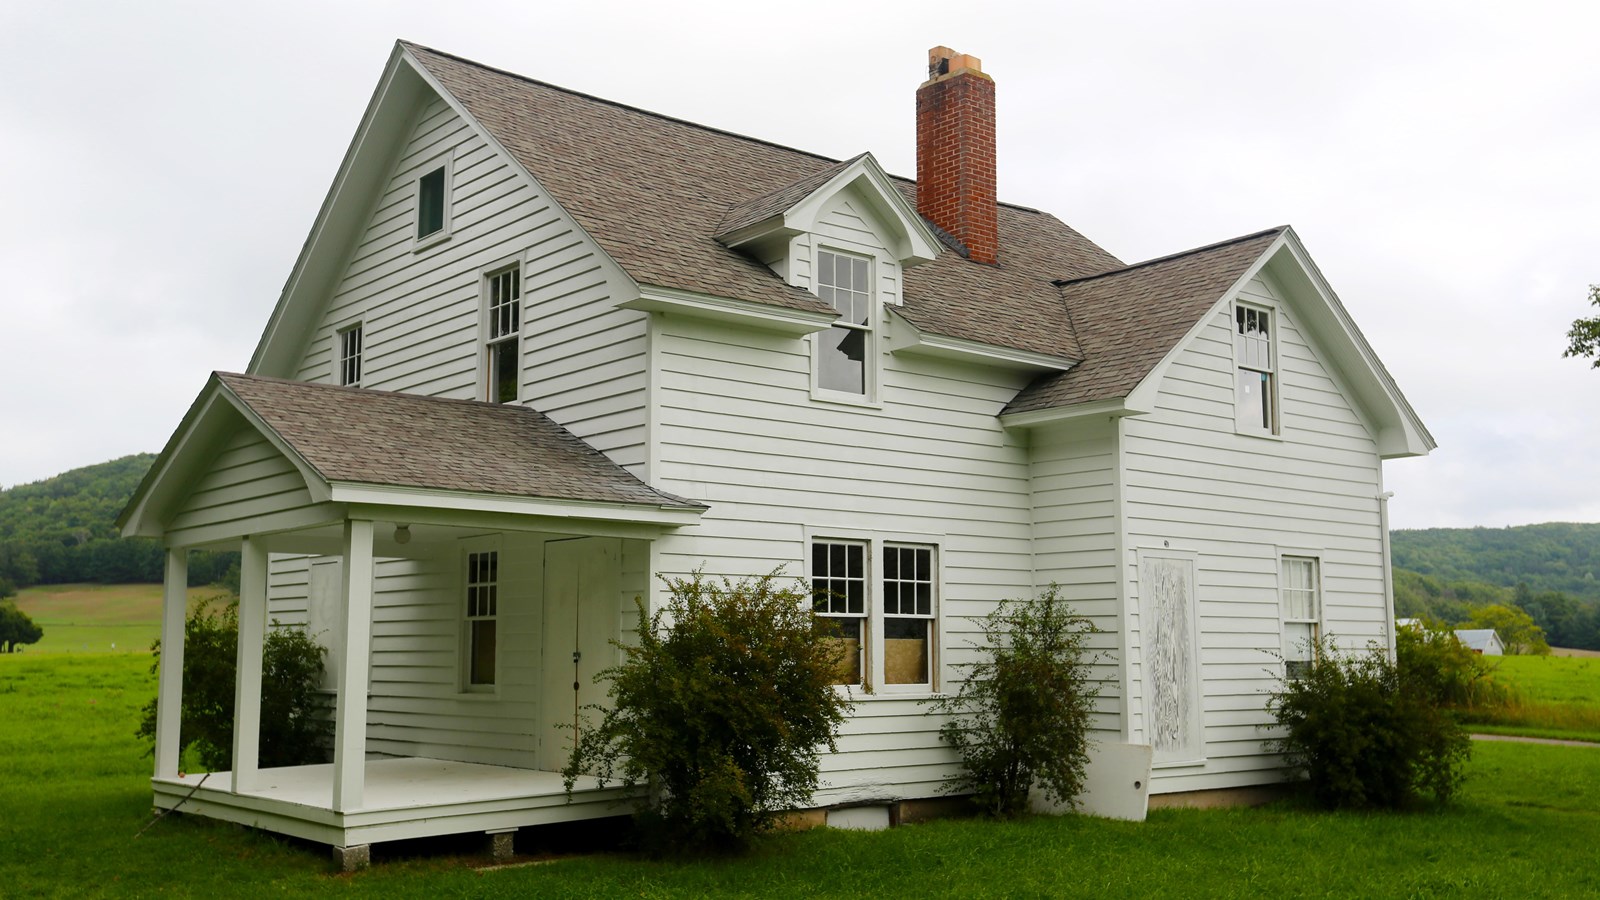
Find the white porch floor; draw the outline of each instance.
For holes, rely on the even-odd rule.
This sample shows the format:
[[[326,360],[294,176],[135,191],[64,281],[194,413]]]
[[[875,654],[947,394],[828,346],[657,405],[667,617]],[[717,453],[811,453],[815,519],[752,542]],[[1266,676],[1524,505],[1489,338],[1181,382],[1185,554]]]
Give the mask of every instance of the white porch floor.
[[[333,766],[329,764],[260,770],[252,788],[233,794],[229,771],[152,779],[156,806],[214,818],[339,846],[436,835],[498,830],[626,814],[631,810],[630,797],[618,787],[600,788],[593,778],[579,778],[569,804],[559,773],[422,758],[369,759],[365,769],[364,805],[359,809],[340,813],[332,809]],[[204,779],[204,784],[185,802],[179,803]]]

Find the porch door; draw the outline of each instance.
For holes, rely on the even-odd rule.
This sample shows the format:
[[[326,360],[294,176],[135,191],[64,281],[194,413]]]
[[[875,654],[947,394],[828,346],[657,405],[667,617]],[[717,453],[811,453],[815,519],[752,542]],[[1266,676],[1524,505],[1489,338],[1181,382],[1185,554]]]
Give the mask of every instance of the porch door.
[[[576,733],[584,719],[594,720],[596,713],[582,708],[605,701],[605,691],[593,682],[595,674],[613,664],[617,653],[609,642],[619,635],[620,590],[619,583],[620,541],[609,538],[580,538],[550,541],[545,544],[543,650],[541,701],[541,768],[550,772],[561,769],[569,758]]]

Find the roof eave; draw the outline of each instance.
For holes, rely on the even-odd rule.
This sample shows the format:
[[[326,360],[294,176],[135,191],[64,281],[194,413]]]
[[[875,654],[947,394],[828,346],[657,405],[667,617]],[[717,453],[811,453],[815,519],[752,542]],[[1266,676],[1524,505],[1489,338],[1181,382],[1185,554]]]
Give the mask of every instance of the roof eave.
[[[890,308],[889,313],[893,328],[889,340],[891,352],[897,355],[913,355],[960,360],[1034,373],[1066,372],[1079,362],[1069,357],[1014,348],[978,341],[933,333],[922,329],[896,309]]]
[[[585,521],[600,521],[678,527],[696,524],[708,507],[693,503],[636,503],[591,501],[438,489],[341,481],[331,483],[331,499],[336,503],[374,507],[423,507],[435,510],[496,514],[510,514]]]
[[[637,298],[616,304],[620,308],[657,313],[664,313],[742,326],[797,337],[826,330],[837,318],[837,312],[808,311],[687,291],[655,285],[642,285]]]

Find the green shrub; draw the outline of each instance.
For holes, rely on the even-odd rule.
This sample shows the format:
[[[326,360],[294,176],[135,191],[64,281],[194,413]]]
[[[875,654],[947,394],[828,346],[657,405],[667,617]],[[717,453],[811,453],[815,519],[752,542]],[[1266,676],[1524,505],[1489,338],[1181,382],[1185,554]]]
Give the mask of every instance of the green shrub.
[[[664,579],[672,594],[668,605],[649,616],[640,602],[641,627],[637,646],[622,646],[625,661],[596,677],[610,680],[611,708],[602,710],[600,723],[584,730],[564,773],[569,794],[578,775],[591,773],[604,783],[617,779],[626,787],[646,783],[652,787],[650,805],[640,811],[641,834],[659,850],[737,850],[774,824],[780,812],[808,805],[818,781],[820,747],[832,748],[848,703],[833,686],[838,662],[832,624],[812,614],[810,591],[801,583],[781,587],[775,572],[759,579],[708,581],[698,571],[690,579]]]
[[[20,650],[23,645],[36,643],[43,637],[43,630],[27,614],[23,612],[9,599],[0,600],[0,652],[11,653]]]
[[[1475,653],[1459,641],[1449,627],[1438,623],[1427,623],[1419,626],[1401,627],[1396,632],[1396,659],[1400,674],[1408,689],[1421,693],[1435,705],[1459,710],[1504,706],[1512,699],[1510,689],[1493,678],[1494,667],[1488,657]]]
[[[1372,644],[1365,653],[1341,654],[1329,640],[1316,647],[1315,660],[1297,677],[1285,680],[1268,702],[1268,710],[1285,730],[1284,736],[1268,741],[1269,748],[1283,753],[1288,764],[1305,776],[1305,782],[1316,802],[1327,808],[1400,808],[1411,804],[1427,792],[1441,802],[1449,800],[1459,783],[1470,752],[1470,738],[1451,713],[1427,691],[1416,686],[1421,679],[1408,680],[1384,649]]]
[[[325,650],[299,628],[269,627],[263,650],[263,687],[261,705],[259,765],[264,768],[326,762],[333,729],[320,694]],[[238,631],[236,598],[218,609],[214,601],[199,601],[186,619],[180,742],[185,751],[193,747],[202,765],[213,772],[231,768]],[[158,699],[152,699],[144,708],[138,735],[154,741]],[[160,641],[153,646],[152,674],[159,671]]]
[[[948,716],[939,733],[961,756],[965,770],[946,789],[953,793],[970,793],[979,807],[993,816],[1012,816],[1027,811],[1029,791],[1037,784],[1055,802],[1073,804],[1083,785],[1089,742],[1090,718],[1098,686],[1091,682],[1087,638],[1097,630],[1089,620],[1074,613],[1055,585],[1033,600],[1007,600],[979,622],[985,656],[971,665],[958,691],[933,701],[934,711]]]

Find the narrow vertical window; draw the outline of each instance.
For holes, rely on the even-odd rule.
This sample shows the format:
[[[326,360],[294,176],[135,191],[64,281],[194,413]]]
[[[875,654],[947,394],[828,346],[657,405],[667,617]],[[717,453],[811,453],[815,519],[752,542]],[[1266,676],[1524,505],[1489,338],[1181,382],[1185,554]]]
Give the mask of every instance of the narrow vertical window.
[[[1242,431],[1277,434],[1277,414],[1274,383],[1275,375],[1271,315],[1270,311],[1240,304],[1235,307],[1236,330],[1235,345],[1237,364],[1237,422]]]
[[[883,632],[884,683],[888,685],[906,684],[911,685],[930,684],[933,658],[933,635],[935,612],[933,551],[931,547],[895,545],[885,545],[883,556],[883,596],[882,600]]]
[[[339,384],[349,386],[359,386],[361,379],[363,335],[362,326],[358,324],[339,332]]]
[[[1284,654],[1287,676],[1293,678],[1302,676],[1316,657],[1318,643],[1321,639],[1321,602],[1318,573],[1318,561],[1315,557],[1285,556],[1281,558],[1281,574],[1280,591],[1282,600],[1284,629]]]
[[[515,266],[488,276],[488,315],[486,339],[487,393],[486,399],[495,403],[515,403],[519,397],[520,353],[520,268]]]
[[[869,265],[866,259],[819,250],[817,257],[816,285],[819,297],[837,310],[840,316],[827,331],[818,334],[817,386],[827,390],[865,395],[868,391],[867,363],[871,345],[873,310]]]
[[[812,544],[812,584],[814,611],[838,625],[837,636],[831,638],[838,650],[839,669],[836,684],[859,685],[863,683],[867,618],[866,545],[859,543],[817,541]]]
[[[466,558],[465,606],[465,680],[469,688],[491,688],[496,682],[496,635],[498,596],[498,551],[468,552]]]
[[[446,222],[445,214],[446,198],[446,167],[440,166],[421,176],[417,183],[417,239],[423,239],[444,231]]]

